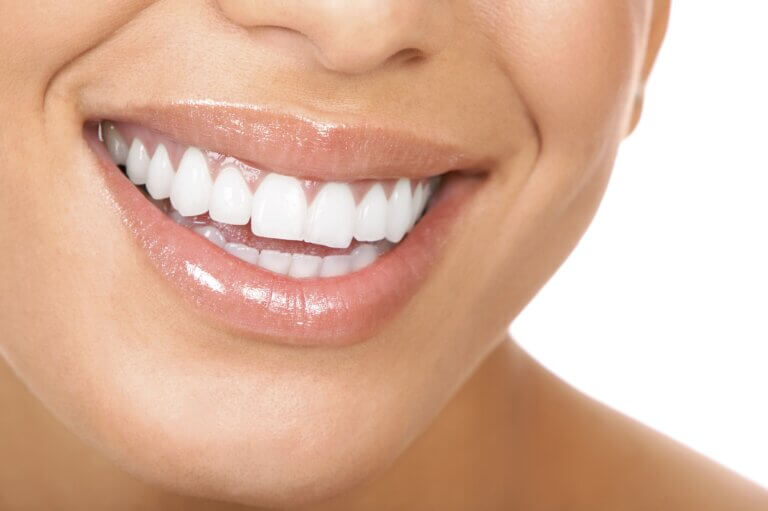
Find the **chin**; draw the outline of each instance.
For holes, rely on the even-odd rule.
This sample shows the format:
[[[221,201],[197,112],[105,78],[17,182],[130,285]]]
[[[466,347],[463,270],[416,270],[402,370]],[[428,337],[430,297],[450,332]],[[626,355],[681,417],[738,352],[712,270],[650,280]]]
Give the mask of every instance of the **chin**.
[[[143,482],[179,495],[265,507],[289,507],[321,501],[343,493],[387,469],[434,417],[438,407],[424,409],[401,398],[389,388],[374,381],[361,381],[355,373],[347,378],[318,371],[296,377],[290,369],[282,368],[282,373],[254,375],[231,367],[219,367],[183,360],[168,364],[158,356],[152,360],[121,356],[116,360],[103,357],[98,367],[84,368],[80,383],[63,389],[36,389],[44,402],[52,403],[55,415],[82,439],[120,468]]]

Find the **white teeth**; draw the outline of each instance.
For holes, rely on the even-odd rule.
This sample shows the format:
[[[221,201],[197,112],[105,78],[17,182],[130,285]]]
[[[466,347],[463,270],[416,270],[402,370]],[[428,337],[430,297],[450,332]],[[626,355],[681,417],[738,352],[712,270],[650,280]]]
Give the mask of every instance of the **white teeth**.
[[[273,173],[268,175],[260,185],[254,195],[251,217],[251,228],[253,233],[258,236],[289,240],[301,240],[307,213],[307,204],[305,194],[298,179]]]
[[[335,255],[324,257],[320,271],[320,277],[334,277],[344,275],[351,272],[352,258],[350,255]]]
[[[197,148],[191,147],[186,150],[182,158],[171,188],[170,197],[172,206],[183,216],[194,216],[203,214],[208,211],[212,188],[213,187],[205,155]]]
[[[167,150],[163,144],[159,144],[149,164],[146,186],[146,188],[151,197],[158,200],[168,198],[170,194],[174,176],[174,172]]]
[[[343,183],[327,183],[322,187],[308,211],[306,230],[304,240],[310,243],[320,244],[335,248],[343,248],[348,247],[352,239],[355,222],[355,201],[350,187]]]
[[[310,278],[319,276],[321,266],[323,262],[323,257],[302,254],[296,253],[298,254],[293,254],[290,269],[288,273],[290,277],[299,278]]]
[[[220,172],[213,186],[210,203],[209,214],[214,221],[235,225],[246,225],[250,219],[252,207],[252,196],[247,184],[239,170],[233,167],[227,167]]]
[[[299,253],[292,254],[273,250],[264,250],[260,252],[256,249],[237,243],[226,243],[222,246],[227,252],[242,260],[281,275],[287,275],[293,278],[338,277],[365,268],[374,262],[378,257],[378,249],[372,245],[360,245],[348,255],[334,255],[323,257]],[[215,234],[211,236],[211,233],[219,233],[217,229],[207,230],[199,227],[194,230],[205,237],[218,239]]]
[[[352,189],[356,184],[337,182],[315,183],[319,187],[312,204],[308,204],[305,188],[310,185],[290,176],[268,172],[253,194],[239,167],[229,163],[225,164],[213,182],[207,155],[195,147],[187,147],[176,172],[171,162],[168,147],[158,142],[151,158],[143,139],[133,138],[129,147],[113,123],[99,123],[99,133],[114,163],[125,166],[127,177],[137,186],[144,185],[154,204],[169,215],[173,221],[192,230],[239,259],[277,273],[297,278],[334,277],[360,270],[374,263],[388,244],[382,240],[398,243],[421,217],[438,179],[421,180],[416,183],[404,178],[397,180],[388,199],[382,183],[374,183],[367,191],[360,202],[356,205]],[[300,241],[335,248],[348,248],[353,239],[363,242],[348,254],[322,257],[301,253],[287,253],[274,250],[259,250],[240,243],[228,243],[221,231],[209,223],[205,213],[215,222],[232,225],[246,225],[251,222],[250,230],[258,237]]]
[[[409,229],[410,230],[419,218],[423,209],[425,202],[426,197],[424,187],[421,181],[416,187],[413,195],[412,204],[412,218]]]
[[[150,159],[149,155],[143,143],[138,138],[134,138],[127,156],[126,165],[126,171],[127,175],[132,182],[137,185],[142,185],[146,183]]]
[[[124,139],[115,126],[111,123],[104,123],[104,137],[107,150],[111,158],[116,165],[125,165],[128,157],[128,147]]]
[[[379,184],[374,184],[366,194],[361,203],[357,206],[354,236],[358,241],[377,241],[385,238],[386,234],[387,210],[387,199],[383,187]]]
[[[226,243],[226,240],[222,233],[216,227],[210,226],[197,226],[192,230],[209,241],[216,245],[220,247],[224,247]]]
[[[378,257],[378,251],[373,245],[363,244],[354,249],[350,254],[351,260],[351,271],[357,271],[366,267],[375,262]]]
[[[387,215],[387,228],[386,239],[396,244],[401,241],[408,229],[410,225],[412,217],[412,202],[410,180],[402,178],[398,180],[390,197],[388,202]]]
[[[225,243],[224,248],[227,252],[244,261],[253,264],[258,264],[259,258],[259,252],[257,249],[238,243]]]
[[[262,250],[260,254],[258,262],[259,266],[273,272],[284,275],[288,273],[292,260],[292,254],[271,250]]]

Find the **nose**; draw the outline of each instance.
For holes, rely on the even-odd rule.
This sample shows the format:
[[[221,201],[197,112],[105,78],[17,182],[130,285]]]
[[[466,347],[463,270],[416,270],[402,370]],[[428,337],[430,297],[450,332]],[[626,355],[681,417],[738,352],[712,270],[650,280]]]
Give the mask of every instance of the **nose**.
[[[388,62],[426,57],[438,53],[443,45],[447,35],[448,7],[433,0],[217,0],[221,10],[232,22],[249,28],[268,27],[279,27],[299,33],[310,40],[319,51],[318,58],[323,66],[331,70],[349,74],[359,74],[371,71]]]

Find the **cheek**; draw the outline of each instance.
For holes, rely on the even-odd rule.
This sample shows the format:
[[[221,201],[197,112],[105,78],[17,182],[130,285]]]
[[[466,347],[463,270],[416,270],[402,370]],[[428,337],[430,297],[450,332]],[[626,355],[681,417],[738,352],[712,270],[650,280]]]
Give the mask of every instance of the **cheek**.
[[[0,130],[0,247],[5,255],[5,264],[0,265],[0,305],[7,314],[0,322],[0,344],[26,338],[24,333],[33,328],[42,336],[54,339],[63,333],[59,330],[44,331],[44,325],[68,324],[75,322],[72,307],[78,297],[90,305],[94,300],[92,280],[71,281],[75,276],[92,275],[91,259],[77,256],[90,247],[71,242],[77,240],[91,242],[76,225],[92,225],[84,209],[70,198],[75,195],[98,194],[98,190],[83,188],[83,183],[94,186],[80,174],[65,171],[78,165],[65,158],[73,155],[72,140],[78,140],[80,126],[71,125],[78,133],[65,132],[60,110],[50,115],[49,103],[67,103],[72,101],[50,93],[59,74],[70,62],[113,34],[127,20],[152,3],[147,0],[74,0],[63,2],[43,0],[34,2],[2,2],[0,21],[0,115],[4,122]]]
[[[500,57],[525,100],[531,114],[539,128],[545,150],[549,143],[574,145],[588,143],[591,137],[604,138],[623,126],[634,90],[645,44],[649,2],[642,0],[555,0],[541,1],[517,0],[502,2],[489,0],[480,2],[478,11],[487,31],[493,35]]]
[[[5,81],[9,89],[17,89],[20,96],[42,95],[58,70],[68,62],[85,52],[113,33],[129,19],[154,2],[150,0],[71,0],[65,1],[44,0],[32,2],[2,2],[0,21],[0,60],[3,64],[3,72],[0,78],[0,86]]]
[[[493,176],[498,184],[486,194],[487,216],[495,218],[493,235],[486,235],[493,240],[483,257],[493,272],[480,280],[486,289],[502,295],[508,317],[514,317],[566,258],[588,226],[602,196],[618,145],[628,123],[645,46],[649,3],[643,0],[478,0],[472,4],[474,21],[492,43],[498,63],[519,94],[527,115],[536,128],[538,146],[524,183],[510,185],[504,178],[517,175],[521,167],[511,162],[508,170]],[[495,282],[511,282],[502,290]],[[483,303],[495,303],[490,295]]]

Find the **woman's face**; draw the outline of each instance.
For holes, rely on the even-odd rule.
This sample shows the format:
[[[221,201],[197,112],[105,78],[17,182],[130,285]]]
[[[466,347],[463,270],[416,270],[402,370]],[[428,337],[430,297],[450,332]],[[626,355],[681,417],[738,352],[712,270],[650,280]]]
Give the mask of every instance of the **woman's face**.
[[[590,221],[604,189],[619,141],[632,126],[643,77],[656,46],[652,20],[664,8],[645,0],[452,0],[256,1],[236,0],[100,0],[7,2],[0,18],[0,247],[4,255],[0,271],[0,350],[17,375],[68,427],[134,474],[179,492],[259,504],[317,499],[338,492],[387,467],[427,426],[484,357],[503,340],[507,325],[566,257]],[[238,258],[192,232],[188,219],[211,209],[216,188],[221,188],[220,231],[252,248]],[[380,257],[357,272],[347,258],[335,259],[343,272],[325,260],[362,246]],[[399,243],[414,219],[432,176],[450,172],[435,189],[426,214]],[[148,200],[149,192],[184,214],[181,226]],[[115,164],[130,160],[128,171],[147,173],[147,186],[132,185]],[[362,220],[361,204],[375,186],[367,211],[382,222]],[[119,121],[101,130],[112,152],[97,138],[97,121]],[[155,156],[161,143],[168,149],[171,167]],[[146,156],[133,144],[134,136],[144,141]],[[219,184],[227,164],[236,171]],[[199,173],[201,155],[211,175]],[[274,186],[258,194],[270,175]]]

